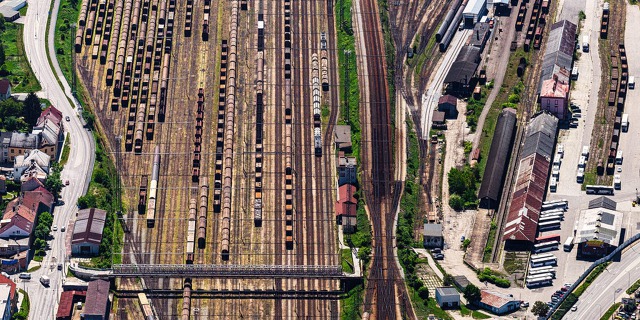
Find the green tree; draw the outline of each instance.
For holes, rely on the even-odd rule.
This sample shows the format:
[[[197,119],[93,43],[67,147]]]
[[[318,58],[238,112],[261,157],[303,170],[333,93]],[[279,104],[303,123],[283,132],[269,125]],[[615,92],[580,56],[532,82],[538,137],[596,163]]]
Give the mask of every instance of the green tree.
[[[479,288],[472,284],[468,284],[463,293],[464,297],[470,302],[475,302],[480,300],[481,298],[481,292]]]
[[[531,310],[533,314],[537,316],[542,317],[546,316],[549,310],[549,306],[545,303],[542,301],[536,301],[533,305],[533,306]]]
[[[95,197],[91,194],[87,194],[78,198],[77,203],[79,209],[83,209],[96,207],[96,201]]]
[[[457,194],[452,194],[450,197],[449,202],[449,206],[450,204],[451,208],[457,211],[459,211],[463,209],[464,207],[464,200]]]
[[[61,169],[58,163],[54,163],[51,168],[49,174],[46,179],[44,183],[45,188],[51,192],[55,198],[59,198],[59,194],[62,190],[63,186],[61,179],[60,173]]]
[[[6,21],[3,15],[1,13],[0,16],[0,31],[5,31],[6,27],[5,28],[5,23]]]
[[[0,42],[0,66],[4,65],[6,58],[5,54],[4,47],[1,41]]]
[[[429,290],[428,288],[423,286],[418,291],[418,296],[424,300],[425,300],[429,298]]]
[[[23,104],[23,114],[25,121],[31,126],[35,126],[37,121],[42,111],[40,103],[40,100],[36,94],[32,92],[33,93],[29,93]]]

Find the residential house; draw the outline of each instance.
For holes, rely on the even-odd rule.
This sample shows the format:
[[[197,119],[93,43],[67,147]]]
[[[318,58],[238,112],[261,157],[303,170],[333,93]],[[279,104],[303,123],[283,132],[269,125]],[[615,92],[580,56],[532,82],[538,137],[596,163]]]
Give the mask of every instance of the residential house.
[[[20,204],[19,199],[15,199],[8,204],[3,217],[0,221],[0,238],[14,238],[29,237],[34,227],[36,219],[36,212],[25,206]]]
[[[520,307],[521,301],[513,298],[512,296],[489,290],[481,290],[481,299],[477,302],[478,306],[493,313],[497,315],[503,315],[510,312],[517,311]]]
[[[334,130],[336,147],[337,147],[339,151],[343,151],[348,153],[351,152],[352,145],[351,138],[351,127],[348,125],[336,125]]]
[[[56,315],[56,320],[71,320],[73,315],[74,305],[79,302],[85,302],[86,296],[86,291],[79,291],[73,290],[71,291],[66,291],[62,292],[58,306],[58,309]]]
[[[453,287],[437,287],[435,291],[435,297],[436,301],[440,307],[444,309],[447,308],[458,308],[460,304],[460,293]]]
[[[40,170],[47,174],[49,173],[50,161],[51,157],[47,154],[39,150],[36,149],[28,151],[23,155],[19,155],[15,157],[14,162],[14,169],[13,174],[14,180],[19,181],[25,172],[27,172],[27,175],[34,170],[41,171],[36,168],[42,169]]]
[[[9,153],[12,134],[11,132],[0,132],[0,163],[6,163],[10,162]]]
[[[425,248],[441,248],[444,244],[442,224],[435,224],[425,223],[423,231],[423,243]]]
[[[29,176],[21,178],[21,192],[37,190],[39,188],[44,188],[44,179],[40,179],[39,177],[31,175],[29,175]]]
[[[27,191],[23,192],[20,198],[20,203],[25,206],[36,212],[37,216],[43,212],[47,212],[52,213],[55,200],[53,194],[42,186],[32,191]]]
[[[552,79],[550,79],[543,81],[542,87],[540,95],[541,107],[542,110],[547,110],[561,120],[567,119],[569,114],[568,109],[569,88],[568,77],[566,81],[559,79],[558,75],[554,74]]]
[[[29,254],[30,250],[24,250],[13,255],[9,257],[0,259],[0,271],[10,273],[15,273],[20,272],[26,270],[29,263]],[[24,238],[27,240],[29,238]]]
[[[347,184],[357,185],[357,161],[355,157],[351,157],[345,156],[343,151],[340,151],[338,155],[337,161],[338,181],[339,186]]]
[[[0,174],[0,194],[5,194],[7,192],[6,187],[6,177],[4,175]]]
[[[0,320],[11,320],[12,311],[11,298],[10,299],[11,293],[11,285],[7,284],[0,284]]]
[[[7,161],[14,162],[16,157],[19,155],[23,155],[27,152],[34,149],[39,149],[41,137],[37,134],[28,133],[12,132],[10,137],[10,141],[8,147],[8,152]]]
[[[103,230],[106,219],[106,211],[104,210],[93,208],[79,210],[74,226],[71,243],[72,254],[79,255],[97,255],[99,251],[99,247],[101,243]]]
[[[33,127],[32,133],[41,136],[40,143],[38,149],[52,157],[53,159],[57,159],[59,148],[64,139],[64,134],[61,127],[55,124],[55,122],[50,120],[46,120],[38,126]]]
[[[5,79],[0,79],[0,101],[7,99],[11,97],[11,84],[9,80]]]
[[[60,111],[56,108],[52,106],[50,106],[41,112],[41,114],[36,123],[36,126],[42,126],[46,121],[50,121],[56,125],[57,126],[62,128],[63,126],[63,115],[61,111]]]
[[[342,225],[345,232],[352,232],[356,226],[357,206],[357,200],[354,196],[357,190],[356,187],[350,184],[346,184],[339,187],[338,194],[339,198],[336,204],[336,212],[337,224]]]
[[[438,104],[438,111],[444,112],[446,116],[446,118],[450,119],[454,119],[457,118],[458,114],[457,105],[457,99],[455,96],[449,95],[444,95],[440,97]]]
[[[30,238],[26,237],[15,239],[8,238],[4,239],[0,238],[0,258],[10,258],[21,252],[29,250],[29,246]]]
[[[9,296],[11,303],[11,307],[12,313],[16,312],[18,310],[17,303],[18,301],[18,297],[16,289],[16,283],[7,277],[3,275],[0,275],[0,284],[8,285],[10,288],[10,296]]]
[[[109,319],[109,292],[110,282],[103,280],[97,280],[89,282],[86,297],[86,301],[84,309],[82,313],[84,320],[104,320]]]

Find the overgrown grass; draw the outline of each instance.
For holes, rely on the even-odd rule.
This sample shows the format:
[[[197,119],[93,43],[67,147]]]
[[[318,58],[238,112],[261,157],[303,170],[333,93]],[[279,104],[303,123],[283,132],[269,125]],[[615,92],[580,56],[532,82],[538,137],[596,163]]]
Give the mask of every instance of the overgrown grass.
[[[104,228],[102,242],[100,246],[99,255],[91,259],[90,266],[100,268],[110,267],[112,263],[116,264],[121,263],[121,257],[120,253],[122,248],[123,230],[121,225],[117,220],[116,211],[119,210],[116,187],[118,182],[117,177],[117,171],[113,163],[105,151],[102,141],[98,139],[96,131],[93,131],[96,139],[96,157],[92,177],[87,194],[78,199],[78,206],[81,208],[99,208],[107,211],[107,218]]]
[[[631,295],[632,294],[640,288],[640,280],[638,280],[630,287],[626,290],[626,293]]]
[[[483,255],[483,262],[488,262],[491,258],[492,253],[493,249],[493,245],[495,240],[497,228],[497,223],[496,225],[495,219],[493,219],[490,224],[490,228],[486,244]]]
[[[621,304],[622,303],[618,302],[614,304],[603,314],[603,316],[599,319],[602,320],[607,320],[611,319],[613,315],[620,306]]]
[[[80,1],[74,0],[61,0],[57,19],[55,29],[54,45],[56,56],[63,74],[71,86],[71,78],[73,66],[72,58],[73,54],[72,49],[75,36],[75,30],[69,26],[73,23],[77,23],[79,11],[81,5]]]
[[[487,267],[478,271],[478,277],[481,282],[489,282],[494,284],[499,287],[506,288],[510,287],[510,282],[504,275],[499,272]]]
[[[34,272],[38,270],[42,267],[41,265],[37,265],[27,270],[28,273]],[[33,260],[41,262],[42,260],[42,256],[36,256],[40,259],[36,259],[35,255],[33,259]]]
[[[516,271],[524,270],[525,268],[525,264],[522,259],[518,259],[516,253],[512,252],[507,252],[505,256],[504,265],[504,269],[510,274],[514,273]]]
[[[341,252],[341,257],[342,267],[343,271],[349,273],[353,273],[354,271],[353,257],[352,256],[351,249],[342,249]]]
[[[64,144],[63,149],[60,160],[60,165],[63,166],[65,165],[68,160],[70,152],[70,139],[71,139],[69,134],[67,134],[66,137]]]
[[[29,318],[30,304],[30,299],[28,293],[22,289],[18,289],[18,290],[23,296],[23,300],[17,313],[13,315],[11,319],[20,320],[25,320]]]
[[[410,287],[409,289],[409,293],[411,300],[415,302],[414,305],[414,310],[418,319],[428,319],[429,315],[434,315],[437,319],[453,320],[453,318],[445,311],[439,307],[434,297],[430,297],[427,299],[423,299],[419,296],[417,291]]]
[[[349,291],[341,301],[341,320],[362,319],[362,313],[360,307],[363,303],[364,285],[360,284]]]
[[[473,320],[474,319],[489,319],[492,317],[476,310],[472,310],[467,307],[468,306],[462,305],[460,307],[461,314],[466,317],[467,316],[471,316]]]
[[[18,93],[35,92],[41,90],[41,87],[31,68],[24,49],[23,32],[23,25],[14,23],[5,23],[5,31],[1,33],[2,43],[5,53],[5,62],[0,69],[0,77],[9,79],[12,84],[12,93]]]

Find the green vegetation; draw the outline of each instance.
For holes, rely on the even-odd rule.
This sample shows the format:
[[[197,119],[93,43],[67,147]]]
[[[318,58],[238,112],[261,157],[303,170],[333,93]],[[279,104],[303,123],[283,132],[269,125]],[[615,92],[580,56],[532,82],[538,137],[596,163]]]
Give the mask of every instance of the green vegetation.
[[[543,317],[546,316],[550,308],[545,302],[541,301],[536,301],[533,305],[531,310],[533,314],[539,317]]]
[[[626,293],[630,295],[637,291],[640,286],[640,280],[638,280],[630,287],[626,290]]]
[[[551,317],[552,320],[558,320],[562,319],[565,315],[577,301],[580,296],[588,287],[606,268],[611,262],[606,262],[599,265],[588,275],[584,281],[574,292],[570,293],[560,306],[556,310]]]
[[[353,273],[354,271],[353,258],[350,249],[342,249],[341,252],[341,257],[342,267],[343,271],[349,273]]]
[[[613,315],[620,306],[622,304],[619,302],[617,302],[610,307],[600,319],[601,320],[606,320],[611,319]]]
[[[481,298],[481,292],[479,288],[472,284],[468,284],[465,288],[463,294],[463,295],[468,302],[472,303],[480,300]]]
[[[59,197],[61,190],[62,192],[63,185],[60,174],[62,168],[60,164],[55,161],[51,166],[50,173],[47,177],[44,182],[44,187],[52,193],[56,199]]]
[[[504,275],[487,267],[478,271],[478,277],[480,281],[485,282],[489,282],[494,284],[499,287],[506,288],[510,287],[510,281],[504,277]]]
[[[465,208],[474,209],[477,207],[478,201],[476,194],[477,185],[480,179],[480,176],[477,167],[472,167],[466,164],[462,169],[452,168],[451,169],[448,174],[449,190],[450,195],[449,204],[454,210],[458,211]]]
[[[433,297],[425,299],[421,298],[418,291],[412,288],[409,288],[409,295],[411,299],[414,303],[414,310],[418,319],[428,319],[428,316],[432,314],[439,319],[452,320],[453,318],[445,311],[440,308],[437,303]]]
[[[41,111],[41,100],[33,93],[29,93],[23,103],[13,99],[7,99],[0,102],[0,131],[7,131],[30,132],[32,128],[36,123]]]
[[[579,20],[581,21],[586,19],[586,15],[584,11],[581,10],[579,13]]]
[[[462,246],[461,244],[462,249],[466,251],[471,242],[471,239],[469,238],[465,238],[464,242],[463,240]]]
[[[505,256],[504,265],[504,269],[510,274],[514,273],[516,271],[520,270],[524,270],[525,266],[525,264],[523,260],[522,259],[518,259],[516,253],[514,252],[506,252]]]
[[[471,152],[473,147],[473,143],[470,141],[463,141],[463,145],[464,149],[465,158],[468,157]]]
[[[0,78],[6,78],[12,83],[12,92],[35,92],[42,89],[30,66],[28,59],[25,54],[23,38],[23,25],[14,23],[5,23],[2,17],[0,20],[0,51]]]
[[[466,119],[472,133],[476,131],[479,116],[481,114],[486,102],[487,95],[485,90],[481,90],[481,97],[478,101],[472,97],[468,99],[467,106],[467,112]]]
[[[55,29],[54,45],[57,59],[64,76],[71,86],[72,83],[71,78],[73,66],[72,59],[73,55],[72,50],[74,44],[75,34],[75,28],[71,28],[71,24],[77,23],[79,11],[81,4],[79,0],[61,0],[57,19]]]
[[[345,320],[358,319],[362,319],[362,312],[360,311],[360,307],[363,303],[364,286],[361,283],[348,292],[341,301],[341,319]]]
[[[28,269],[27,272],[29,273],[34,272],[38,270],[43,266],[40,265],[38,265]],[[42,257],[40,256],[35,256],[33,260],[35,261],[42,262]]]
[[[35,229],[34,235],[33,250],[35,251],[34,256],[44,257],[47,245],[46,241],[49,236],[51,231],[51,227],[53,223],[53,216],[48,212],[42,212],[37,218],[37,223]]]
[[[483,262],[488,262],[490,261],[493,250],[493,245],[495,241],[497,225],[495,221],[495,219],[493,219],[490,224],[490,228],[486,244],[483,254]]]
[[[17,289],[23,296],[23,300],[21,304],[20,308],[18,312],[12,315],[11,319],[14,320],[27,320],[29,317],[30,303],[29,296],[27,292],[21,289]]]
[[[462,305],[460,307],[461,314],[466,317],[467,316],[471,316],[473,320],[474,319],[491,319],[492,317],[476,310],[472,310],[467,307],[468,306]]]
[[[70,135],[67,134],[66,137],[64,144],[63,149],[61,156],[60,165],[64,167],[64,166],[68,160],[70,152]]]
[[[96,155],[94,167],[91,180],[87,194],[79,198],[77,204],[80,209],[87,208],[99,208],[107,211],[107,217],[104,228],[102,241],[99,250],[99,255],[91,259],[91,263],[88,266],[100,268],[110,267],[112,263],[120,263],[121,257],[119,254],[122,248],[123,230],[121,225],[117,221],[116,213],[119,209],[119,202],[117,196],[117,187],[118,181],[116,168],[111,160],[108,156],[101,141],[96,141]]]

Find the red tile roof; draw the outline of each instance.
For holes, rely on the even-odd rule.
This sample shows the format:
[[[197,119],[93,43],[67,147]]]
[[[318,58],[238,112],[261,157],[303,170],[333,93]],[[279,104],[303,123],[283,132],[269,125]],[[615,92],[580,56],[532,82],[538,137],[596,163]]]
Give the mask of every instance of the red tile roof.
[[[0,284],[7,284],[11,286],[10,293],[10,299],[13,300],[15,296],[16,286],[15,282],[14,282],[10,279],[7,277],[3,275],[0,275]]]
[[[35,190],[41,187],[44,187],[43,183],[36,177],[32,176],[29,179],[21,184],[21,191],[30,191]]]
[[[444,103],[448,103],[453,105],[456,106],[457,104],[457,98],[451,95],[443,95],[445,96],[441,96],[438,103],[439,105]]]
[[[50,106],[41,112],[41,114],[37,121],[36,125],[39,126],[43,124],[47,119],[51,121],[57,125],[58,126],[60,126],[61,121],[62,123],[63,115],[61,111],[60,111],[56,108],[52,106]]]
[[[513,194],[508,213],[507,222],[504,228],[503,240],[517,240],[535,242],[538,222],[543,199],[544,198],[550,163],[548,158],[535,153],[520,161],[519,169]]]
[[[336,215],[356,216],[357,208],[357,201],[354,196],[356,192],[356,187],[350,184],[346,184],[339,187],[339,199],[336,203]]]
[[[22,204],[27,207],[37,212],[40,204],[45,205],[50,211],[54,202],[54,196],[47,190],[43,188],[39,187],[39,188],[33,191],[27,191],[23,193],[22,200]]]
[[[548,79],[543,82],[540,96],[550,98],[567,98],[569,91],[569,84],[553,79]]]
[[[487,305],[495,308],[498,309],[502,307],[509,302],[513,300],[512,298],[507,298],[507,296],[490,291],[485,290],[481,290],[481,302]]]

